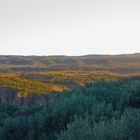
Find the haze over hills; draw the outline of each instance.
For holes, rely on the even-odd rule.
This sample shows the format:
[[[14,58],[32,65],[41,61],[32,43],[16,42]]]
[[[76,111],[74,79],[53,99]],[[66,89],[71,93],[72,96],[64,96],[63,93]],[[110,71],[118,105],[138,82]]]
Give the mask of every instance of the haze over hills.
[[[11,55],[7,56],[1,55],[0,58],[0,72],[28,72],[43,71],[50,70],[48,71],[65,70],[86,70],[92,71],[99,70],[105,70],[117,73],[121,73],[130,74],[139,73],[140,71],[140,53],[134,53],[136,54],[132,54],[112,55],[95,55],[75,56],[13,56]]]

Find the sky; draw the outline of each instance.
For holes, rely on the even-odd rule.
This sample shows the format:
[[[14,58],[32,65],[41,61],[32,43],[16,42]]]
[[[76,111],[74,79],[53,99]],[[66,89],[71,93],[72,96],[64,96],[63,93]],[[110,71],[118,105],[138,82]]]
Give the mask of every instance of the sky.
[[[0,55],[76,55],[99,54],[105,54],[140,53],[140,0],[0,0]]]

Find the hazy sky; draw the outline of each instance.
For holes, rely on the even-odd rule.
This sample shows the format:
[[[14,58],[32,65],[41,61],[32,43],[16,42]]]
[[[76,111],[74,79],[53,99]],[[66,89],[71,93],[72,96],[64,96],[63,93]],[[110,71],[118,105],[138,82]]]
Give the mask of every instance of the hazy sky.
[[[95,54],[110,54],[129,53],[140,52],[140,0],[0,0],[0,54],[35,55],[72,55]]]

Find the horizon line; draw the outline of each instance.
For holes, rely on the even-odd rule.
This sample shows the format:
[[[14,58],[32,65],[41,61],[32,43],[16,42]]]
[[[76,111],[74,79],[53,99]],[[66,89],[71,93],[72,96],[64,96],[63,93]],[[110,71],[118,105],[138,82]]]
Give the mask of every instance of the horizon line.
[[[99,53],[92,54],[88,54],[74,55],[70,55],[58,54],[54,55],[56,54],[52,55],[54,54],[50,55],[46,55],[32,54],[27,55],[29,54],[25,55],[27,54],[0,54],[0,56],[26,56],[24,57],[29,56],[36,56],[41,57],[45,56],[43,57],[47,56],[45,57],[49,56],[47,57],[55,56],[59,56],[72,57],[76,57],[80,56],[78,57],[82,56],[80,57],[85,56],[99,55],[104,56],[112,56],[123,55],[127,55],[140,54],[140,52],[136,52],[132,53],[123,53],[109,54],[104,53],[104,54],[101,53],[97,54]]]

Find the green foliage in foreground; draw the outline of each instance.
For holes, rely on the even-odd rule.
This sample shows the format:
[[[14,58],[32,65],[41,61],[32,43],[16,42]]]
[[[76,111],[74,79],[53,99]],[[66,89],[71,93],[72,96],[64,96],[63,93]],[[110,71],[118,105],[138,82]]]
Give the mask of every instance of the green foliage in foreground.
[[[21,107],[9,105],[0,105],[0,139],[3,140],[139,140],[140,136],[139,129],[140,131],[140,81],[127,81],[109,82],[99,81],[99,82],[91,84],[86,85],[85,89],[79,90],[70,91],[59,93],[50,99],[46,104],[42,105],[37,105],[25,106]]]

